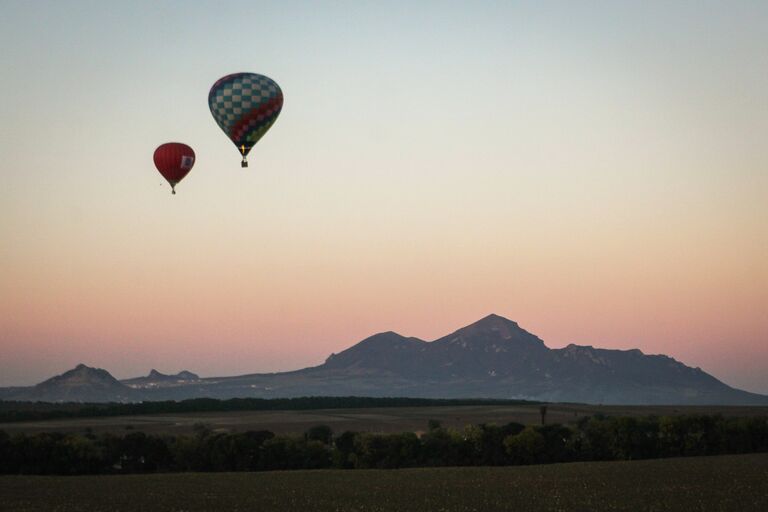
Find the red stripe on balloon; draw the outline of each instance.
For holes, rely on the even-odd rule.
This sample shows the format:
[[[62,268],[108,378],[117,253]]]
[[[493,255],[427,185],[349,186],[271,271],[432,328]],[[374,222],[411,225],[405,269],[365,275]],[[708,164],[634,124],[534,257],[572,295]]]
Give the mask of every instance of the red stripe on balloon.
[[[240,140],[243,135],[247,132],[250,127],[248,126],[251,121],[258,121],[275,113],[281,110],[283,103],[283,94],[279,94],[250,111],[236,123],[233,126],[230,132],[231,138],[235,142]]]

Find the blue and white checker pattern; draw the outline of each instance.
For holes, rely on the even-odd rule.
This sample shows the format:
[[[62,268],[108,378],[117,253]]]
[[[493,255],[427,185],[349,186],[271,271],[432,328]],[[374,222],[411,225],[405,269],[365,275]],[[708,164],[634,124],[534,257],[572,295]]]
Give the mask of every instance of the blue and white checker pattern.
[[[258,108],[271,99],[283,94],[276,82],[265,76],[251,73],[239,73],[222,78],[212,88],[209,94],[209,107],[216,122],[227,135],[231,137],[233,128],[243,117],[253,110]]]

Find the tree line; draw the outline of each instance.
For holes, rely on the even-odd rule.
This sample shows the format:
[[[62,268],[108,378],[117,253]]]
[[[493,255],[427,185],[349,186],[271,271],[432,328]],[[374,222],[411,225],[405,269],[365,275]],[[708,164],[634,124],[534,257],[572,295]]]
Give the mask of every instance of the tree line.
[[[274,398],[270,399],[254,398],[240,398],[226,399],[200,398],[177,401],[151,401],[131,403],[79,403],[75,402],[61,403],[39,402],[0,401],[0,423],[70,418],[102,417],[130,415],[207,412],[278,410],[298,410],[409,407],[452,406],[505,405],[535,404],[539,402],[510,399],[439,399],[391,397],[321,396],[314,397]]]
[[[666,417],[606,417],[600,415],[581,418],[576,424],[527,426],[518,423],[469,425],[461,429],[443,428],[438,421],[430,420],[427,431],[420,435],[410,432],[391,434],[346,431],[336,435],[329,426],[319,425],[311,428],[302,435],[277,435],[267,430],[236,433],[218,433],[199,423],[191,435],[157,436],[135,431],[124,435],[47,433],[10,435],[0,430],[0,472],[7,474],[94,474],[205,471],[253,471],[334,468],[342,469],[453,466],[498,466],[580,461],[619,460],[761,452],[768,452],[768,417],[728,418],[717,415],[695,415]]]

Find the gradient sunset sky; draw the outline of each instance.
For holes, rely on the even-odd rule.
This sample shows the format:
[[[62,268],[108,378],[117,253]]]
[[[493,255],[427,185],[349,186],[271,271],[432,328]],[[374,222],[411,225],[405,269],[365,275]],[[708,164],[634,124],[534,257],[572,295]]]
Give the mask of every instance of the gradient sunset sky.
[[[386,330],[432,340],[493,312],[514,320],[554,348],[573,343],[667,354],[745,390],[768,393],[768,2],[569,2],[294,2],[56,2],[0,0],[0,386],[33,384],[81,363],[104,368],[120,378],[186,369],[208,376],[289,370],[315,364],[371,334]],[[208,89],[219,77],[239,70],[266,74],[281,84],[286,100],[281,117],[250,154],[250,169],[240,169],[238,152],[213,121],[207,106]],[[198,162],[174,195],[152,164],[153,149],[172,140],[193,146]]]

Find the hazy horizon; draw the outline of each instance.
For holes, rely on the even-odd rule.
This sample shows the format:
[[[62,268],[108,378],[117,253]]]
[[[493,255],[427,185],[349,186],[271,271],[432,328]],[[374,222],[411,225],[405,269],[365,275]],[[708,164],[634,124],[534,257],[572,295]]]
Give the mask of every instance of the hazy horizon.
[[[111,373],[115,377],[120,380],[125,379],[144,376],[154,370],[164,374],[175,374],[184,371],[190,371],[202,378],[213,377],[220,377],[241,375],[253,373],[264,373],[281,372],[297,370],[312,366],[322,364],[326,358],[316,363],[294,368],[289,368],[275,369],[268,371],[259,372],[249,371],[245,371],[237,373],[227,374],[206,375],[196,371],[191,368],[183,368],[179,367],[173,370],[167,370],[155,367],[151,367],[142,373],[136,374],[127,374],[123,375],[115,373],[108,368],[103,368]],[[91,367],[98,367],[98,365],[92,365],[82,361],[55,374],[49,375],[34,382],[25,384],[13,384],[17,386],[25,386],[35,384],[54,376],[62,374],[80,364],[84,364]],[[357,341],[338,351],[340,352],[351,347],[369,337],[391,331],[380,331]],[[431,343],[454,332],[457,328],[432,339],[424,339],[417,337],[416,338]],[[542,340],[549,349],[561,348],[563,347],[552,347],[548,345],[545,340]],[[593,348],[615,350],[611,347],[598,347]],[[402,333],[396,333],[408,337],[415,337],[410,335]],[[461,326],[459,328],[469,325],[475,322]],[[591,345],[586,343],[576,345]],[[631,348],[618,350],[633,350]],[[717,375],[713,376],[722,381]],[[646,353],[644,355],[656,355]],[[686,364],[684,360],[680,362]],[[535,332],[530,334],[536,335]],[[482,320],[478,318],[476,321]],[[745,390],[749,391],[756,392],[751,390]],[[333,355],[329,353],[328,356]],[[727,381],[725,383],[730,385]],[[521,328],[526,329],[520,326]]]
[[[207,376],[290,370],[313,365],[375,333],[388,330],[431,341],[493,312],[511,319],[553,348],[574,344],[666,354],[740,389],[768,394],[768,112],[768,2],[420,2],[232,2],[224,9],[214,2],[4,2],[0,28],[2,79],[0,83],[0,386],[34,384],[82,363],[110,370],[118,378],[186,369]],[[220,76],[239,71],[262,73],[278,82],[286,98],[280,118],[249,155],[250,169],[241,170],[238,153],[215,124],[206,102],[209,88]],[[173,196],[151,161],[155,147],[170,140],[190,144],[198,156],[194,167]]]

